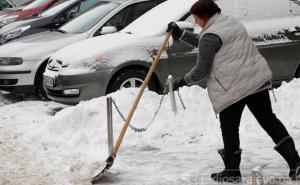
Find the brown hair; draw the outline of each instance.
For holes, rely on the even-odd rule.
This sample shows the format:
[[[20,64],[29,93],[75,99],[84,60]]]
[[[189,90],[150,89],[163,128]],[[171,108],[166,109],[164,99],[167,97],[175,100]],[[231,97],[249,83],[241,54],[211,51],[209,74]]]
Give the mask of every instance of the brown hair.
[[[194,3],[190,10],[190,13],[199,17],[203,19],[207,20],[215,14],[217,13],[221,13],[221,10],[217,4],[212,0],[199,0],[195,3]]]

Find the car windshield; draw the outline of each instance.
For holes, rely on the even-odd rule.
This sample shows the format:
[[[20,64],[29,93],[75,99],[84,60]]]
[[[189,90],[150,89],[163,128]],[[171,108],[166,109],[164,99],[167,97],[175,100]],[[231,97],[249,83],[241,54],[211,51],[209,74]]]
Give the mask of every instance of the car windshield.
[[[36,0],[34,1],[24,8],[23,10],[26,10],[36,8],[48,2],[50,0]]]
[[[33,1],[32,0],[28,0],[28,1],[23,2],[19,4],[16,5],[18,6],[23,6],[24,7],[32,3]]]
[[[114,9],[120,5],[119,3],[111,2],[107,2],[103,1],[96,7],[89,11],[74,19],[60,28],[59,30],[69,33],[83,33],[87,31],[93,27],[94,26],[108,14]]]
[[[46,16],[50,16],[54,15],[62,10],[66,7],[73,3],[73,2],[77,0],[70,0],[68,1],[62,2],[49,9],[45,11],[41,14],[42,17]]]

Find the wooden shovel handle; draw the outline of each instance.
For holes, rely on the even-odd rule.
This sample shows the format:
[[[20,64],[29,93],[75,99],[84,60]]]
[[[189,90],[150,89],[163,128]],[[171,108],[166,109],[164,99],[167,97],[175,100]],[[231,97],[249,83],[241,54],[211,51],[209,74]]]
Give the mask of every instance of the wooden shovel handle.
[[[115,156],[117,153],[119,149],[125,134],[131,120],[139,102],[148,83],[151,78],[151,77],[157,66],[162,53],[166,47],[166,45],[172,33],[171,31],[169,32],[168,32],[166,37],[157,54],[154,61],[151,66],[143,83],[139,90],[139,92],[133,104],[131,109],[123,126],[121,131],[114,148],[112,154]]]

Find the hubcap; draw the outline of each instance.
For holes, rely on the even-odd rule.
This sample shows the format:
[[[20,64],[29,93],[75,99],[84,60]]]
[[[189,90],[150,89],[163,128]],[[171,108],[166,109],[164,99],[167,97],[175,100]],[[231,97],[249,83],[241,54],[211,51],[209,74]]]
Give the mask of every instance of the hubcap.
[[[138,78],[130,78],[126,80],[121,84],[120,89],[127,88],[136,88],[141,86],[143,82],[144,81]]]

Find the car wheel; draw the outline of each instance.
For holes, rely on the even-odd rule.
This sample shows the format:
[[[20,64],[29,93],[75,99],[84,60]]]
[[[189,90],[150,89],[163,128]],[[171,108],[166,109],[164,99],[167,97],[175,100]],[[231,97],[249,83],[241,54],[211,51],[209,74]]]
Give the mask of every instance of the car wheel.
[[[36,93],[42,101],[43,100],[49,100],[49,98],[47,96],[43,86],[43,74],[45,71],[47,64],[47,62],[46,62],[42,64],[38,70],[36,77]]]
[[[112,80],[107,92],[109,93],[114,92],[121,89],[126,88],[137,88],[141,86],[147,74],[143,69],[125,69],[120,73]],[[152,79],[151,79],[148,84],[147,88],[148,88],[152,91],[158,92],[158,89],[154,80]]]
[[[296,73],[296,78],[300,78],[300,66],[299,66]]]

